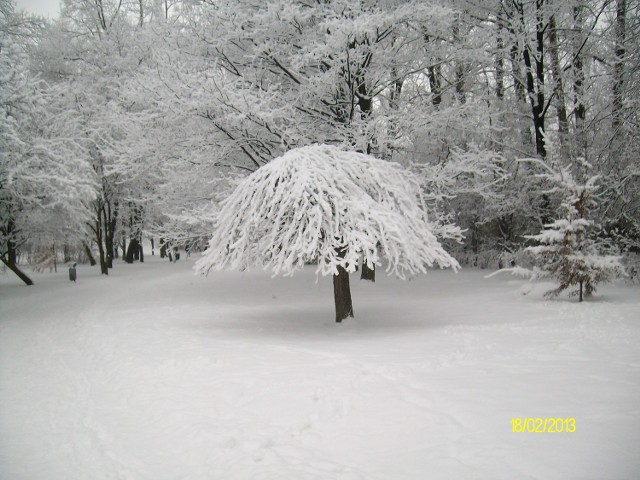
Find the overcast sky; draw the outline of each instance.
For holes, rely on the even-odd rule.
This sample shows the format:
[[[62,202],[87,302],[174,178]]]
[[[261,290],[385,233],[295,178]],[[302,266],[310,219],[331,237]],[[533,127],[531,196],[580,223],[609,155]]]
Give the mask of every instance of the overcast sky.
[[[58,17],[60,5],[60,0],[17,0],[16,4],[18,9],[23,9],[30,13],[36,14],[51,18]]]

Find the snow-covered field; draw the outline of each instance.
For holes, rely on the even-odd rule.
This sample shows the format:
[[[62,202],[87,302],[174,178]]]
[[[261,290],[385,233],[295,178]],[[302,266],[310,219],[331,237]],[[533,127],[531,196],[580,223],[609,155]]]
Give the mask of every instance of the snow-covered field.
[[[173,264],[148,256],[146,264],[117,264],[108,277],[100,277],[96,268],[79,267],[77,284],[68,282],[65,269],[57,274],[33,274],[36,286],[26,287],[8,273],[0,276],[0,480],[360,479],[640,479],[640,300],[638,286],[602,286],[594,299],[582,304],[567,299],[543,300],[543,284],[523,296],[525,282],[508,276],[485,279],[486,271],[435,271],[406,283],[380,274],[376,286],[351,278],[356,318],[341,325],[334,324],[331,279],[321,277],[316,285],[312,268],[288,278],[273,278],[261,272],[212,274],[206,279],[192,275],[193,257]],[[511,419],[516,417],[575,418],[575,433],[513,433]]]

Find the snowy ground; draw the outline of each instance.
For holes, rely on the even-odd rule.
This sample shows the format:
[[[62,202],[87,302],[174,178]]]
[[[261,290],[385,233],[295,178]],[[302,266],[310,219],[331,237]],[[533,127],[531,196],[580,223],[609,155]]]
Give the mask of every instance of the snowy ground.
[[[464,271],[457,275],[440,270],[406,283],[380,275],[376,286],[351,279],[356,319],[334,325],[331,280],[323,277],[317,284],[311,268],[291,278],[272,278],[262,272],[213,274],[207,279],[192,276],[192,259],[173,264],[149,257],[144,265],[117,265],[109,277],[100,277],[96,268],[79,267],[77,285],[67,281],[66,272],[34,275],[35,287],[24,287],[8,273],[0,276],[0,480],[146,479],[152,480],[283,479],[640,479],[640,300],[637,286],[603,286],[594,299],[582,305],[565,299],[546,301],[541,297],[544,285],[522,296],[523,281],[507,277],[482,278],[488,272]],[[512,433],[513,417],[576,418],[576,433]]]

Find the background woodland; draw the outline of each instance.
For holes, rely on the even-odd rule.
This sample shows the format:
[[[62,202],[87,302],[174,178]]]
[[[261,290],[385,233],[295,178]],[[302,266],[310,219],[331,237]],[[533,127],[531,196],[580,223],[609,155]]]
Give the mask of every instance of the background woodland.
[[[295,147],[324,143],[398,162],[414,172],[423,189],[437,237],[461,264],[495,268],[521,262],[520,253],[544,227],[561,218],[573,185],[589,185],[589,201],[581,212],[593,227],[589,243],[601,253],[626,255],[631,267],[640,247],[640,139],[638,124],[640,80],[639,3],[635,0],[443,0],[432,2],[396,0],[153,0],[64,0],[60,18],[50,21],[19,13],[10,0],[0,0],[0,252],[5,265],[28,278],[19,264],[49,265],[52,260],[87,261],[94,257],[105,275],[118,255],[130,262],[143,258],[142,239],[154,238],[157,246],[204,247],[213,230],[218,204],[241,178]]]

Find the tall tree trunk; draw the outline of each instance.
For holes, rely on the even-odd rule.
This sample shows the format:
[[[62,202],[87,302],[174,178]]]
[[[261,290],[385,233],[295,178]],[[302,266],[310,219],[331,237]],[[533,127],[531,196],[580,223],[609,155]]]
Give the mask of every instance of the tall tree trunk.
[[[525,42],[523,49],[523,58],[525,66],[526,86],[531,108],[535,140],[536,154],[542,158],[546,158],[547,154],[544,137],[545,129],[545,95],[544,88],[545,80],[544,57],[544,43],[545,27],[543,13],[544,0],[536,0],[536,48],[535,53],[531,51],[529,45]],[[526,20],[524,14],[524,7],[520,1],[518,7],[522,31],[526,33]]]
[[[348,272],[342,267],[338,265],[338,275],[333,276],[334,297],[336,318],[336,322],[339,323],[344,319],[354,316],[350,289],[349,276]],[[344,258],[345,251],[341,249],[338,253],[339,258]]]
[[[561,157],[566,160],[570,158],[570,152],[568,139],[569,131],[569,127],[565,96],[564,91],[564,84],[562,76],[562,69],[560,63],[560,58],[556,22],[555,17],[553,14],[549,20],[549,36],[551,64],[552,73],[554,78],[554,94],[556,98],[556,109],[558,120],[558,129]]]
[[[112,206],[111,200],[105,202],[106,209],[105,210],[105,219],[104,223],[105,233],[105,245],[107,257],[107,262],[108,268],[113,268],[113,259],[116,258],[116,234],[117,222],[118,204],[117,200]]]
[[[105,253],[104,240],[104,224],[103,226],[104,217],[103,213],[104,209],[104,205],[101,197],[99,196],[94,202],[94,209],[95,219],[90,225],[91,228],[94,234],[94,240],[98,249],[98,258],[101,274],[108,275],[108,265]]]
[[[497,51],[495,58],[495,70],[496,68],[495,80],[496,84],[495,89],[495,94],[499,101],[502,101],[504,97],[505,87],[505,66],[504,51],[505,47],[503,33],[502,21],[498,21],[498,30],[496,40]]]
[[[514,40],[514,42],[510,50],[511,76],[513,80],[514,91],[516,100],[517,110],[518,113],[524,110],[527,103],[526,91],[520,66],[520,59],[518,47]],[[532,140],[529,123],[523,124],[518,117],[518,122],[522,144],[527,146],[531,145]],[[509,31],[513,39],[516,34],[514,29],[510,27]]]
[[[574,101],[575,137],[575,148],[577,157],[582,157],[588,160],[587,147],[588,149],[586,130],[585,132],[586,112],[586,107],[584,101],[584,91],[585,77],[583,57],[581,52],[584,39],[582,33],[576,35],[573,48],[573,62],[572,67],[574,71],[574,79],[573,83]],[[584,6],[576,6],[573,10],[574,30],[577,32],[582,32],[584,25]]]
[[[98,249],[99,265],[100,263],[101,274],[108,275],[108,265],[105,253],[104,245],[103,240],[103,235],[102,216],[100,211],[97,216],[98,220],[95,225],[95,230],[94,230],[96,237],[95,239]]]
[[[626,38],[626,0],[617,0],[616,5],[615,34],[615,59],[613,71],[613,78],[612,127],[612,137],[610,151],[610,172],[615,172],[618,168],[621,151],[623,146],[622,123],[624,103],[623,93],[624,89],[624,67],[626,52],[625,44]]]
[[[458,101],[462,104],[466,103],[465,81],[466,67],[465,62],[461,60],[457,60],[455,64],[455,90]],[[455,43],[458,44],[461,42],[460,37],[460,18],[454,22],[453,29],[453,38]]]

